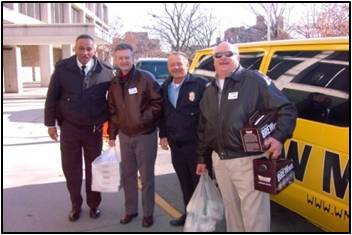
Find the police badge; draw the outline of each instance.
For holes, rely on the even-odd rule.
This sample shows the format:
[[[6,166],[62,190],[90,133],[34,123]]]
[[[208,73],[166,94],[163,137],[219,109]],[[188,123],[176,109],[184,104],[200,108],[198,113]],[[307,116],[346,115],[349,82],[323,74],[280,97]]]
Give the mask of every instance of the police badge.
[[[195,99],[195,92],[191,91],[190,93],[189,91],[189,101],[193,102]]]

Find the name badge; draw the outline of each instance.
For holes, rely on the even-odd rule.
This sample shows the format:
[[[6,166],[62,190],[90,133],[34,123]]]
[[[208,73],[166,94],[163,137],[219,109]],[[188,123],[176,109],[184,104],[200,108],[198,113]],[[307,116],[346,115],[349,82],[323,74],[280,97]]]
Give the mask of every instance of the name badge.
[[[130,95],[137,94],[137,88],[135,87],[133,88],[129,88],[128,91]]]
[[[228,93],[228,100],[234,100],[238,98],[238,92],[232,92]]]

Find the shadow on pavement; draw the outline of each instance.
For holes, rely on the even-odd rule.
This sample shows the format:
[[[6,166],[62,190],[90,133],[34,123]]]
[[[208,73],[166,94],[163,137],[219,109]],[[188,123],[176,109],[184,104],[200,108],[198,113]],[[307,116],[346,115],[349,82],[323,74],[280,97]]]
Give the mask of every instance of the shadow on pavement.
[[[101,206],[102,214],[100,218],[96,220],[92,220],[89,216],[89,209],[85,202],[85,190],[81,190],[84,201],[80,220],[74,223],[68,221],[67,216],[70,209],[70,204],[66,187],[65,182],[58,182],[23,186],[3,189],[3,232],[182,232],[184,227],[173,227],[169,225],[170,217],[162,210],[156,206],[154,215],[155,223],[151,228],[142,228],[141,223],[142,218],[141,205],[139,205],[139,216],[128,225],[121,225],[118,220],[123,216],[124,212],[123,206],[124,200],[123,190],[116,193],[103,193]],[[271,232],[322,232],[303,218],[272,202],[271,204],[272,214],[272,221]],[[156,192],[172,205],[181,211],[183,206],[182,197],[177,178],[175,173],[172,174],[160,175],[156,177]],[[216,232],[225,232],[225,222],[223,219],[217,226]]]
[[[124,196],[122,190],[116,193],[102,193],[102,202],[100,206],[102,213],[100,219],[94,220],[89,217],[89,209],[85,202],[85,189],[81,190],[84,201],[82,208],[81,218],[77,221],[73,223],[68,221],[68,213],[71,208],[65,182],[59,182],[57,183],[49,183],[23,186],[3,189],[3,207],[2,228],[3,232],[45,232],[106,232],[114,233],[119,232],[183,232],[183,227],[170,227],[169,222],[170,218],[166,213],[156,206],[154,214],[154,225],[149,228],[143,228],[141,224],[142,222],[141,200],[139,197],[139,216],[128,225],[122,225],[118,222],[124,213],[123,205],[124,201]]]
[[[20,122],[39,123],[44,123],[44,117],[43,112],[44,112],[43,108],[41,109],[33,109],[20,111],[6,112],[2,113],[9,115],[8,119],[12,122]]]

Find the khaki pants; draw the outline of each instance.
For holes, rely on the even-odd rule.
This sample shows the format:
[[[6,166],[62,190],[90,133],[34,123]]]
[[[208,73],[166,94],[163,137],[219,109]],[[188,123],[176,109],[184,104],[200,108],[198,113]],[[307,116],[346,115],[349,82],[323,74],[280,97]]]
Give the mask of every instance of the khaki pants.
[[[259,155],[233,159],[221,160],[217,154],[214,151],[212,157],[214,171],[223,199],[225,210],[225,215],[227,227],[227,232],[270,232],[270,199],[269,194],[254,189],[253,163],[253,159],[261,157],[263,155]]]

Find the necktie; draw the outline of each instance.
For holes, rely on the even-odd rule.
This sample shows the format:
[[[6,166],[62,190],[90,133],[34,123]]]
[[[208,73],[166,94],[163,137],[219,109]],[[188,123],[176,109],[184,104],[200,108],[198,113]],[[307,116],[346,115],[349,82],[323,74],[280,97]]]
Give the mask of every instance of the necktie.
[[[81,68],[81,73],[85,78],[86,73],[85,75],[85,71],[86,65],[82,65]]]

